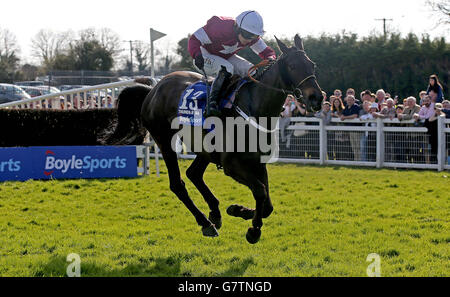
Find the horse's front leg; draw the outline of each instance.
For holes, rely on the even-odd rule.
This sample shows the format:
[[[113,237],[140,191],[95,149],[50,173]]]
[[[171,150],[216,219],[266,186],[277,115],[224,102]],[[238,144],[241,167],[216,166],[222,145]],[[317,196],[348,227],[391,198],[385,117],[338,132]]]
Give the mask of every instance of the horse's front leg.
[[[261,175],[262,182],[263,182],[266,189],[266,197],[264,202],[263,207],[262,217],[265,218],[269,217],[273,211],[273,206],[270,197],[269,184],[268,180],[268,176],[266,166],[265,164],[262,164],[262,177]]]
[[[267,194],[268,189],[266,187],[261,181],[257,180],[253,185],[250,185],[254,198],[256,202],[256,207],[254,215],[252,222],[252,227],[249,228],[246,235],[246,238],[249,243],[254,244],[258,242],[261,236],[261,229],[263,225],[263,220],[262,222],[263,217],[264,205],[266,200],[268,196]]]
[[[248,231],[246,237],[249,243],[253,244],[259,241],[261,234],[261,229],[263,224],[262,219],[270,215],[273,209],[268,193],[267,171],[266,170],[265,164],[259,163],[259,159],[256,161],[250,163],[248,159],[244,161],[238,157],[232,159],[230,158],[223,162],[224,166],[224,171],[226,175],[230,176],[237,181],[249,187],[253,195],[256,202],[256,209],[251,209],[238,205],[232,205],[227,209],[227,213],[233,216],[240,217],[246,219],[252,219],[252,226]]]

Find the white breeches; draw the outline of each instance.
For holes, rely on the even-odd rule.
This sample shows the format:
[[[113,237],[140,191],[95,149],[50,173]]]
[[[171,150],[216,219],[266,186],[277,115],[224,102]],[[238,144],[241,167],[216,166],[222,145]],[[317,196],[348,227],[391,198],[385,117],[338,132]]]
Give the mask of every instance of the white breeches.
[[[210,54],[207,50],[202,47],[200,47],[204,60],[204,70],[208,76],[216,76],[221,69],[221,65],[225,67],[229,73],[233,74],[237,74],[242,77],[247,76],[248,71],[253,65],[253,64],[241,57],[236,54],[232,56],[227,60],[221,57],[214,55]],[[194,67],[201,73],[203,72],[194,65]]]

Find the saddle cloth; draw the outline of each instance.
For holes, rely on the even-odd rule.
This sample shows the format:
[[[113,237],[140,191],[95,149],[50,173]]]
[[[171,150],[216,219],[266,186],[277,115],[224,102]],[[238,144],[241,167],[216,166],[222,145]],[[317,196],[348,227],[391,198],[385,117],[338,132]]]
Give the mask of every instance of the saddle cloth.
[[[178,106],[178,111],[177,115],[179,119],[179,123],[182,125],[195,126],[203,126],[204,120],[205,120],[203,115],[206,107],[207,99],[207,95],[210,91],[210,85],[208,85],[203,81],[197,81],[186,88],[181,95]],[[244,78],[240,80],[228,95],[224,98],[220,100],[219,107],[220,111],[225,108],[228,109],[232,107],[237,92],[248,80]]]

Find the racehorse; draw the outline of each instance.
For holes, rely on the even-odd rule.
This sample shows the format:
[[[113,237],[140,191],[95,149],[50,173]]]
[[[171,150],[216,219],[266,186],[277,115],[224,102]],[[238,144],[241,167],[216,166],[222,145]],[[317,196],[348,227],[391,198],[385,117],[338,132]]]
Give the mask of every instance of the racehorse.
[[[210,209],[209,218],[202,213],[190,198],[180,174],[176,152],[171,145],[172,139],[180,130],[171,128],[171,121],[177,117],[178,106],[181,94],[190,85],[202,79],[201,74],[183,71],[178,71],[167,75],[155,86],[148,93],[142,103],[140,110],[140,118],[144,127],[148,130],[160,149],[168,170],[170,188],[194,216],[204,236],[212,237],[219,236],[217,231],[222,225],[222,219],[219,207],[219,201],[210,190],[203,180],[204,173],[208,165],[212,163],[222,166],[225,174],[248,187],[252,191],[257,207],[253,209],[238,205],[232,205],[226,210],[229,215],[242,218],[247,220],[252,219],[252,226],[248,230],[246,236],[248,242],[253,244],[259,241],[261,235],[262,219],[269,217],[273,210],[273,206],[270,198],[268,178],[266,164],[261,162],[261,152],[197,152],[196,157],[186,172],[187,177],[191,180],[204,198]],[[321,108],[322,92],[314,75],[315,65],[306,55],[301,38],[297,34],[294,39],[294,47],[289,47],[275,37],[282,54],[279,58],[266,68],[258,77],[259,81],[250,82],[242,86],[235,96],[234,106],[223,115],[239,117],[236,108],[247,111],[249,116],[258,118],[278,117],[287,94],[296,92],[302,94],[301,99],[308,111],[316,111]],[[121,107],[121,101],[131,99],[123,96],[119,100],[119,114]]]

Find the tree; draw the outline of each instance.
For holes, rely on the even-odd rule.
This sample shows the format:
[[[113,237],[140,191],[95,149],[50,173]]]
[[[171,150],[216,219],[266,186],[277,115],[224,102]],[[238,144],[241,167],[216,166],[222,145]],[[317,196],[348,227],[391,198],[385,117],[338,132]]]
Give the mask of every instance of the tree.
[[[180,61],[176,64],[172,66],[180,70],[196,71],[194,67],[192,62],[192,58],[189,53],[188,50],[188,41],[190,37],[190,36],[187,37],[182,39],[177,43],[177,47],[176,52],[181,58]]]
[[[0,81],[5,82],[13,82],[15,74],[18,68],[19,61],[18,54],[20,52],[15,35],[7,29],[0,29]]]
[[[149,50],[148,46],[144,46],[141,42],[137,42],[135,45],[134,50],[135,55],[138,65],[138,71],[144,71],[148,69],[150,65],[148,55],[149,57]]]
[[[45,70],[49,70],[53,69],[56,57],[60,54],[67,50],[70,44],[72,37],[72,31],[60,32],[55,32],[51,30],[47,30],[41,29],[32,39],[32,52],[34,56],[40,59],[43,66]]]
[[[163,59],[160,60],[156,68],[157,68],[155,72],[159,74],[159,75],[163,75],[167,74],[171,71],[173,64],[174,58],[175,57],[168,54],[166,54]]]
[[[74,57],[70,53],[64,54],[66,53],[59,53],[54,57],[53,66],[53,70],[76,70]]]
[[[426,3],[431,9],[435,14],[437,16],[436,25],[436,26],[445,25],[450,25],[450,1],[448,0],[427,0]]]
[[[120,52],[120,40],[119,36],[109,29],[105,28],[98,30],[92,28],[88,28],[78,32],[77,38],[67,38],[73,34],[71,32],[61,33],[56,33],[49,31],[40,31],[33,40],[35,53],[36,55],[40,56],[47,71],[51,69],[54,70],[81,70],[108,71],[112,69],[114,65],[114,61],[118,56]]]
[[[81,39],[71,46],[71,48],[69,52],[69,56],[73,58],[74,62],[74,70],[82,70],[105,71],[109,71],[113,66],[114,61],[111,52],[110,52],[100,44],[98,40],[93,40]]]
[[[35,80],[35,79],[41,72],[38,66],[33,65],[29,64],[24,64],[20,69],[20,75],[21,79],[20,80],[30,81],[31,80]]]
[[[121,52],[122,52],[120,36],[109,28],[101,28],[95,32],[96,39],[98,39],[101,46],[107,51],[108,51],[114,60],[118,59]]]

